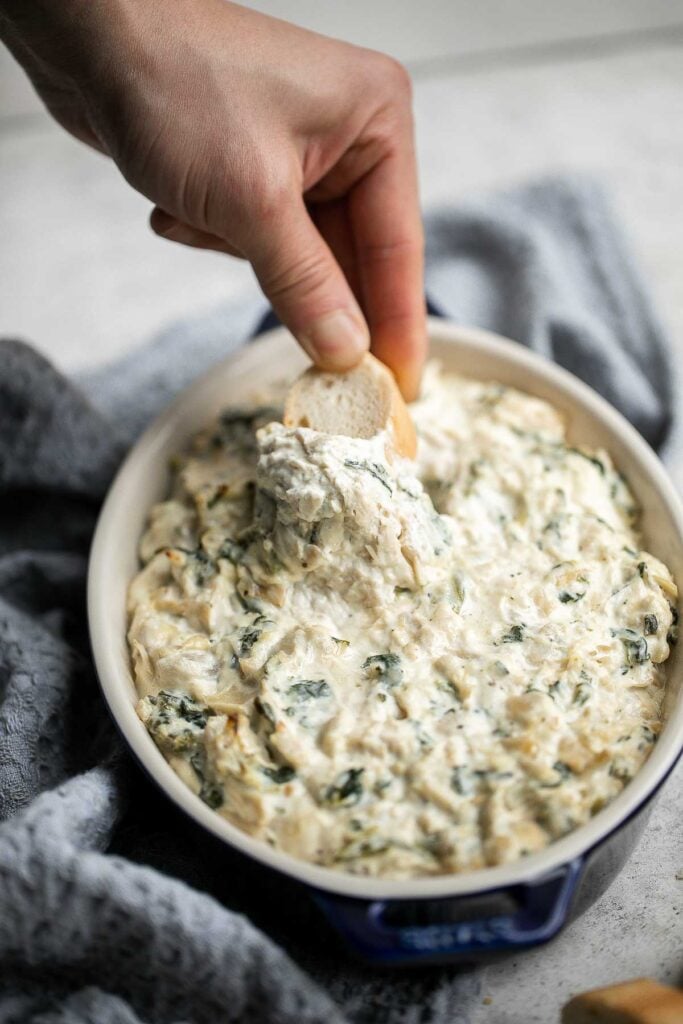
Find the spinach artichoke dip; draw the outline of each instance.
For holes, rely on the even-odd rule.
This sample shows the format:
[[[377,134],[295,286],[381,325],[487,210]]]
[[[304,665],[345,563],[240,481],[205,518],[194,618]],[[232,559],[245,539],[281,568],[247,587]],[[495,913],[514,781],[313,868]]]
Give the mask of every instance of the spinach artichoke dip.
[[[297,858],[355,873],[401,878],[461,871],[505,863],[538,850],[582,824],[617,796],[647,758],[658,736],[665,679],[663,664],[676,637],[676,588],[667,567],[640,547],[634,498],[606,452],[570,445],[561,416],[548,403],[501,385],[461,379],[429,365],[421,399],[411,407],[420,440],[416,463],[388,456],[386,434],[365,440],[282,426],[277,406],[229,410],[174,461],[171,496],[153,508],[139,549],[143,568],[129,587],[129,639],[139,695],[138,714],[174,770],[201,799],[242,830]]]

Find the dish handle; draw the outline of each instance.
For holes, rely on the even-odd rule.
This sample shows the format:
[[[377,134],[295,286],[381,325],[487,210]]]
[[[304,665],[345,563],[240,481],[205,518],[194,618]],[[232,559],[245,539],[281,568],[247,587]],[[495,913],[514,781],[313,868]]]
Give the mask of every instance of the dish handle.
[[[578,858],[531,882],[466,896],[455,896],[450,898],[364,901],[346,898],[317,890],[313,896],[333,925],[353,948],[368,960],[401,963],[435,962],[472,959],[485,954],[532,946],[546,942],[557,934],[566,922],[584,866],[584,857]]]

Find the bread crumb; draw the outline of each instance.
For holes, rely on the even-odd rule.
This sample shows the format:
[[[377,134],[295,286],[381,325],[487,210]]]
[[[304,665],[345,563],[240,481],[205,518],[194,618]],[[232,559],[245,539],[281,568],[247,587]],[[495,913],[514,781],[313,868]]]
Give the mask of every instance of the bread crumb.
[[[683,1020],[683,992],[647,978],[641,978],[590,991],[574,997],[562,1009],[561,1024],[680,1024]]]

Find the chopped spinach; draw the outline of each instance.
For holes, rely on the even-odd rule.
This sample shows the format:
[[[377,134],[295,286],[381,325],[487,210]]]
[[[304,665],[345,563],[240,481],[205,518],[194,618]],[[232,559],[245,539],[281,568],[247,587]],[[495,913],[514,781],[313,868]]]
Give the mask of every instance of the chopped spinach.
[[[204,728],[207,718],[213,714],[212,710],[186,694],[179,694],[172,691],[162,690],[157,695],[148,697],[148,702],[157,708],[157,719],[162,722],[170,722],[174,716],[200,728]]]
[[[624,648],[625,655],[626,669],[630,668],[638,664],[642,664],[646,662],[650,659],[647,642],[643,636],[628,628],[618,630],[612,629],[611,635],[620,639]]]
[[[513,778],[514,773],[510,771],[502,771],[494,769],[476,769],[470,770],[465,766],[456,766],[451,770],[450,783],[452,789],[460,795],[467,796],[472,794],[474,790],[474,782],[487,782],[487,780],[501,780]]]
[[[290,697],[299,701],[331,696],[331,691],[329,685],[323,678],[319,680],[301,680],[296,682],[289,686],[287,692]]]
[[[672,647],[676,645],[678,641],[679,629],[678,630],[679,616],[678,610],[672,605],[670,605],[672,616],[672,622],[667,634],[667,643]]]
[[[647,562],[642,561],[637,564],[637,570],[640,577],[644,579],[647,578],[648,571]]]
[[[390,652],[370,656],[362,663],[362,668],[368,676],[373,676],[384,682],[389,686],[396,686],[402,681],[403,675],[403,670],[401,666],[401,660],[399,656]]]
[[[559,696],[562,690],[563,680],[559,679],[552,683],[549,687],[548,691],[550,696],[554,699]]]
[[[289,782],[296,776],[296,772],[291,766],[283,765],[275,768],[266,766],[262,768],[263,773],[275,783],[279,785]]]
[[[332,636],[331,638],[333,642],[337,644],[340,648],[345,649],[349,647],[350,641]]]
[[[421,496],[421,492],[419,490],[417,491],[406,486],[405,480],[397,480],[397,486],[400,491],[405,494],[412,499],[417,500]]]
[[[551,783],[540,784],[540,788],[546,789],[551,788],[559,788],[565,780],[572,774],[572,769],[565,763],[561,761],[556,761],[553,766],[553,770],[558,774],[558,780]]]
[[[524,641],[524,624],[517,624],[512,626],[508,632],[501,637],[501,643],[519,643]]]
[[[158,745],[168,752],[178,753],[196,748],[199,742],[208,718],[215,713],[207,706],[195,700],[188,695],[165,690],[161,690],[158,694],[144,698],[143,703],[153,710],[147,719],[146,727]]]
[[[447,677],[438,678],[434,680],[435,687],[460,703],[462,702],[462,696],[456,682],[452,678],[445,676]],[[435,708],[438,705],[432,704]]]
[[[219,486],[211,497],[207,500],[206,505],[207,510],[212,510],[225,496],[228,490],[223,486]]]
[[[263,701],[257,696],[254,701],[254,706],[259,715],[266,719],[272,726],[275,726],[277,722],[277,717],[271,705],[267,702]]]
[[[657,617],[653,614],[646,614],[644,617],[644,635],[655,635],[658,630],[658,622]]]
[[[240,656],[248,655],[260,637],[262,632],[261,630],[253,627],[245,627],[240,630],[239,639],[239,652]]]
[[[217,557],[225,559],[236,565],[240,564],[243,561],[245,553],[245,545],[230,538],[226,538],[220,548]]]
[[[614,527],[610,524],[603,518],[599,516],[592,513],[586,513],[586,515],[592,518],[603,526],[607,528],[611,533],[614,533]]]
[[[375,856],[385,852],[392,845],[400,845],[395,842],[378,836],[370,836],[369,838],[350,842],[336,855],[335,860],[340,863],[352,861],[361,858],[371,856]]]
[[[363,793],[361,778],[364,772],[364,768],[351,768],[341,773],[332,785],[326,788],[323,799],[325,803],[331,806],[353,806],[359,802]]]
[[[217,783],[207,778],[206,769],[206,762],[203,753],[198,752],[190,758],[190,762],[200,782],[200,786],[199,797],[212,809],[216,810],[224,803],[224,793],[222,787]]]
[[[470,783],[468,770],[463,766],[457,766],[452,769],[450,783],[452,788],[460,795],[468,795],[472,792]]]
[[[629,781],[633,776],[631,770],[625,765],[623,761],[619,759],[615,759],[610,765],[609,771],[609,775],[625,783]]]
[[[575,603],[581,600],[585,596],[585,592],[572,592],[565,590],[559,591],[558,597],[559,601],[564,604],[571,603]]]
[[[202,548],[198,548],[191,556],[193,563],[194,574],[196,583],[200,586],[204,585],[215,573],[215,567],[208,555]]]
[[[474,770],[472,774],[479,779],[504,779],[513,777],[514,773],[509,771],[501,771],[493,769],[477,769],[479,770]]]
[[[348,459],[343,463],[346,467],[361,471],[367,472],[376,479],[387,489],[390,494],[393,494],[393,488],[386,469],[380,464],[365,460],[361,461]]]
[[[594,465],[603,477],[605,474],[605,467],[601,460],[585,451],[581,450],[580,448],[568,446],[566,449],[568,453],[578,455]]]
[[[566,518],[563,514],[562,516],[553,517],[543,526],[543,533],[554,533],[559,540],[560,536],[560,523]]]
[[[201,780],[199,796],[211,809],[216,810],[224,804],[224,793],[222,788],[219,784],[205,780]]]
[[[430,749],[434,746],[434,741],[430,734],[426,730],[422,722],[416,719],[410,719],[410,725],[414,730],[416,738],[421,749]]]
[[[238,630],[238,652],[240,657],[247,656],[263,634],[263,626],[268,625],[272,625],[272,622],[260,613],[251,625],[243,627]]]
[[[580,673],[580,681],[577,686],[574,693],[573,702],[579,706],[585,705],[590,698],[593,689],[591,679],[583,669]]]

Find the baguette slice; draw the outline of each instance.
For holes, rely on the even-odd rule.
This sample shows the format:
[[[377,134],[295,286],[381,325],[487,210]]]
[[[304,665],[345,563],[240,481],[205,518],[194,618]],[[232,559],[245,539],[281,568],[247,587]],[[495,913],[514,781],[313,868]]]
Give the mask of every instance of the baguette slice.
[[[372,355],[366,354],[357,366],[344,373],[326,372],[312,367],[299,377],[291,387],[285,401],[284,422],[286,426],[309,427],[320,432],[363,438],[373,437],[383,430],[389,430],[393,447],[402,456],[414,459],[417,444],[414,425],[391,371]]]
[[[643,978],[584,993],[571,999],[562,1012],[562,1024],[683,1024],[683,992],[661,984],[651,979]]]

